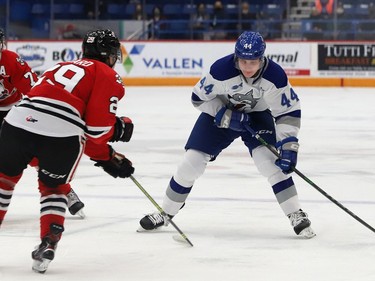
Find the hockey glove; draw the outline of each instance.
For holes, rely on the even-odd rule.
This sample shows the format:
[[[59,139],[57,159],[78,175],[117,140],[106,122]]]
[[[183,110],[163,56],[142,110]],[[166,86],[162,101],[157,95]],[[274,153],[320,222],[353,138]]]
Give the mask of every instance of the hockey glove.
[[[282,170],[284,174],[288,174],[292,172],[296,166],[297,162],[297,157],[299,145],[298,143],[298,139],[295,137],[288,137],[281,141],[276,143],[276,147],[279,151],[279,155],[280,155],[279,159],[276,160],[275,164]]]
[[[218,112],[215,117],[215,123],[218,128],[228,128],[239,132],[246,131],[244,124],[245,123],[249,124],[250,122],[250,118],[248,114],[237,111],[234,111],[229,109],[225,107],[222,107]]]
[[[131,161],[127,159],[124,155],[118,153],[113,150],[111,159],[106,161],[100,161],[92,159],[90,159],[96,162],[95,166],[103,168],[105,172],[106,172],[110,175],[115,178],[119,177],[122,178],[130,177],[134,172],[135,170],[133,166]]]
[[[125,142],[129,142],[132,136],[134,125],[131,119],[127,117],[117,117],[116,115],[116,122],[114,126],[114,133],[110,141],[111,142],[115,142],[120,141]]]

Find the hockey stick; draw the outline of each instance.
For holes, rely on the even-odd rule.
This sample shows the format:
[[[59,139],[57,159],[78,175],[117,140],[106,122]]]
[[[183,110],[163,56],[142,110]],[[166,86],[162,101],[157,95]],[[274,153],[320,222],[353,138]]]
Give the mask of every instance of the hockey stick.
[[[372,231],[375,232],[374,228],[345,207],[322,189],[297,169],[295,167],[291,169],[299,176],[318,191],[324,196],[343,210],[363,225],[365,226]],[[278,152],[274,147],[269,144],[256,132],[251,128],[249,124],[245,124],[245,128],[262,144],[268,148],[273,154],[279,158],[280,158],[280,156]]]
[[[144,194],[152,203],[157,209],[168,221],[178,232],[184,240],[185,241],[191,246],[193,247],[193,245],[192,243],[187,237],[173,221],[164,211],[142,186],[131,174],[130,178],[135,184]]]

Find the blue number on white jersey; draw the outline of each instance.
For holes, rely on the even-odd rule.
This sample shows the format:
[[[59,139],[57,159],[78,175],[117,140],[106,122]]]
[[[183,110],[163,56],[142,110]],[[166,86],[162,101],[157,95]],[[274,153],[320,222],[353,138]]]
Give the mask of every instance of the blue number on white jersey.
[[[291,99],[294,100],[299,101],[298,95],[294,92],[293,88],[290,89],[291,93]]]
[[[281,105],[284,106],[290,107],[291,105],[291,100],[299,101],[298,95],[296,94],[292,88],[291,89],[290,91],[291,95],[290,99],[287,97],[285,93],[282,94],[281,99]]]
[[[287,97],[285,93],[283,93],[281,97],[281,105],[284,106],[290,107],[291,106],[290,101]]]
[[[202,78],[200,81],[200,89],[202,89],[202,86],[205,91],[205,94],[208,95],[212,92],[213,88],[213,86],[215,85],[211,84],[204,86],[204,85],[206,78],[207,77]]]

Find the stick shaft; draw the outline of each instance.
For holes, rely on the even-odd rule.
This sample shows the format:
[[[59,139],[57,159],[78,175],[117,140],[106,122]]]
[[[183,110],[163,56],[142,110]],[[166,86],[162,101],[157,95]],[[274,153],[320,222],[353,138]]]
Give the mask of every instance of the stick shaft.
[[[340,203],[321,188],[297,169],[294,166],[293,171],[304,180],[313,187],[324,196],[352,217],[366,227],[375,233],[375,229],[347,208]],[[256,139],[270,150],[273,154],[279,158],[280,156],[276,149],[265,141],[260,135],[253,130],[250,126],[246,125],[245,127]]]

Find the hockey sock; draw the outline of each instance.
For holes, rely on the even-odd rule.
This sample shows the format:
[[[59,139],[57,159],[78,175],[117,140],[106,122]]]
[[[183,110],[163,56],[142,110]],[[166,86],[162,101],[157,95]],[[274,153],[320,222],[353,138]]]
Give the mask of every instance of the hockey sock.
[[[8,209],[13,194],[14,188],[14,187],[17,183],[21,177],[22,174],[14,177],[11,177],[4,174],[0,173],[0,226],[2,222],[3,221]]]

